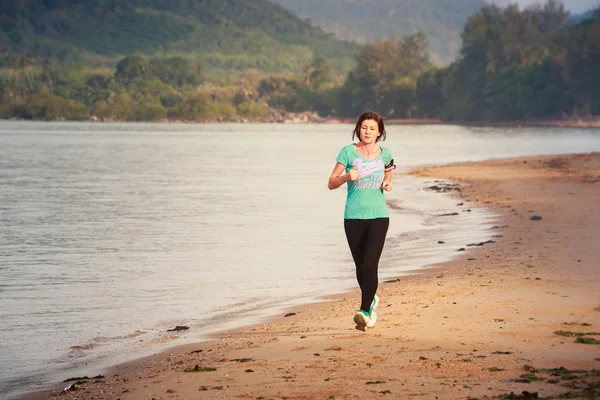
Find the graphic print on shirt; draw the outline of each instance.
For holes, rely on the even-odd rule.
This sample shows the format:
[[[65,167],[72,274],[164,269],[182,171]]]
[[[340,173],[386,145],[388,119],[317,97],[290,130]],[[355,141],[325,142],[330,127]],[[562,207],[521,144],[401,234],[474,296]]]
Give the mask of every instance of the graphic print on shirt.
[[[358,158],[353,161],[353,167],[358,170],[358,175],[357,179],[354,183],[354,189],[380,189],[383,182],[384,176],[384,162],[380,159],[369,161],[365,161],[359,158]]]

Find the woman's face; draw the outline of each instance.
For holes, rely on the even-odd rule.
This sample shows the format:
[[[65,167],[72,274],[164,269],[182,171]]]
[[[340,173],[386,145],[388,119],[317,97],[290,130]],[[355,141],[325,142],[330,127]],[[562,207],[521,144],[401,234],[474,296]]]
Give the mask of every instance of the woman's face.
[[[360,139],[364,144],[368,144],[375,143],[376,139],[382,134],[379,131],[378,123],[374,120],[368,119],[362,122],[360,129]]]

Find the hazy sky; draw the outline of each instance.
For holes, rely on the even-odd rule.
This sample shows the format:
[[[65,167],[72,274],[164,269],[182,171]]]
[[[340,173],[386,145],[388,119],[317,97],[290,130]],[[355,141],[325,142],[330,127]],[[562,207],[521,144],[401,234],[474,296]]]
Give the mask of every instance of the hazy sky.
[[[586,11],[590,9],[600,7],[600,0],[563,0],[563,5],[564,3],[566,9],[573,13],[580,13]],[[516,2],[521,6],[525,6],[537,3],[543,4],[546,1],[526,0],[513,0],[510,2]]]

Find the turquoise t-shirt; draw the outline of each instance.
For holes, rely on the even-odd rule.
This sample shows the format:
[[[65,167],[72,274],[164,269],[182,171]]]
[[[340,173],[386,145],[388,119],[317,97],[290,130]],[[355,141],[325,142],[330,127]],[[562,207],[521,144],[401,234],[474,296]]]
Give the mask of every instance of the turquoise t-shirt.
[[[346,174],[353,168],[358,168],[358,178],[354,181],[348,181],[347,186],[348,190],[344,215],[344,219],[367,219],[384,218],[389,216],[383,191],[381,187],[384,179],[384,166],[389,163],[392,158],[389,150],[380,146],[381,150],[380,154],[373,160],[367,160],[358,153],[353,144],[349,144],[342,149],[337,157],[337,161],[346,167]]]

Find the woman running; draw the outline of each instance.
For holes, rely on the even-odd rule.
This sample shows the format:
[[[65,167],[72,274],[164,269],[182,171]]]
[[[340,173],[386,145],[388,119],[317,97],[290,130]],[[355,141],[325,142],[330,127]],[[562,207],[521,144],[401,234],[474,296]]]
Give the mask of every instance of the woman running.
[[[359,116],[351,139],[357,138],[360,142],[350,144],[342,148],[337,158],[335,166],[328,182],[329,190],[335,189],[347,182],[348,190],[344,214],[344,229],[356,269],[356,274],[361,293],[361,305],[353,316],[358,329],[365,331],[365,327],[373,327],[377,319],[376,311],[379,301],[376,293],[378,286],[378,266],[389,224],[389,216],[383,192],[392,190],[391,172],[395,167],[389,150],[376,144],[386,139],[386,134],[383,119],[376,112],[368,111]]]

